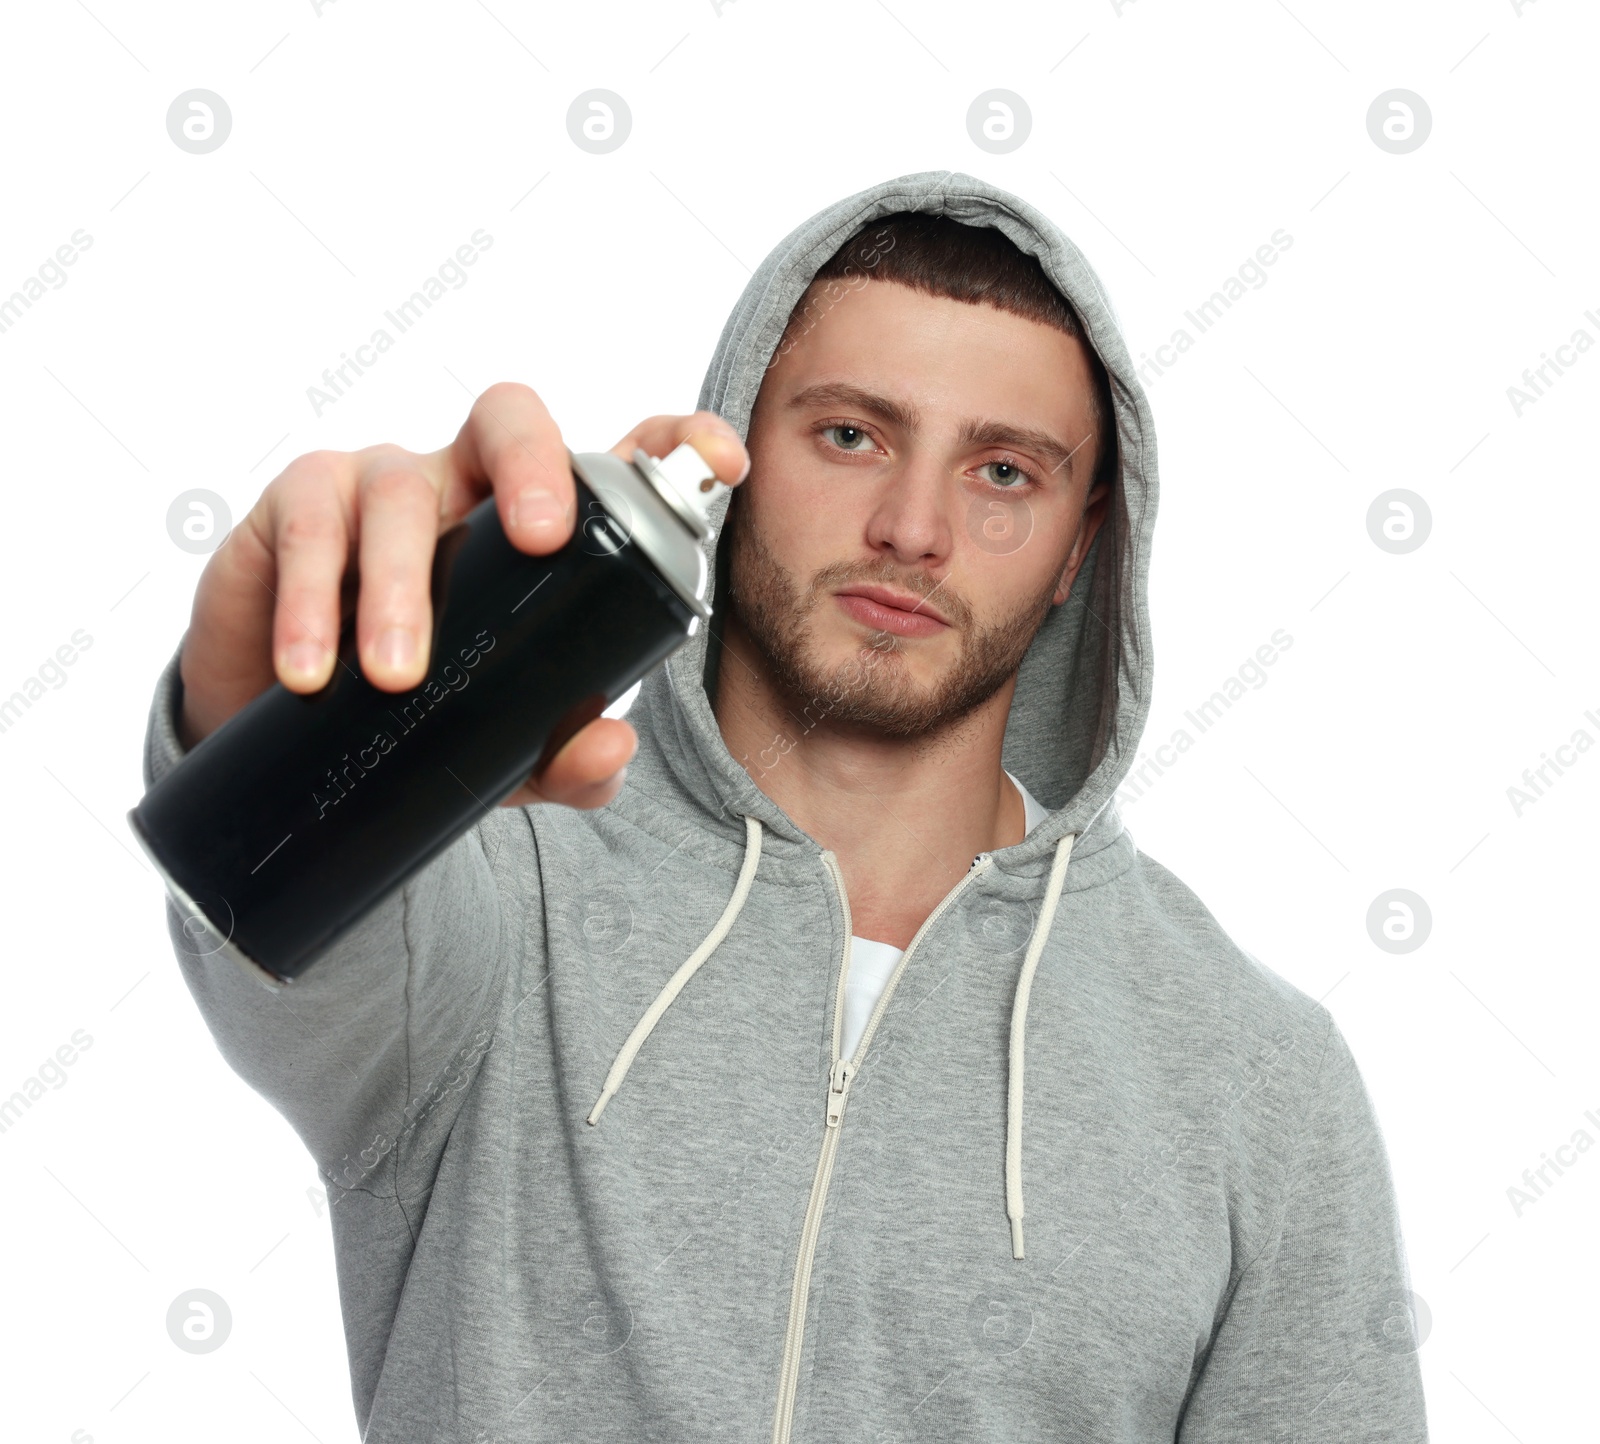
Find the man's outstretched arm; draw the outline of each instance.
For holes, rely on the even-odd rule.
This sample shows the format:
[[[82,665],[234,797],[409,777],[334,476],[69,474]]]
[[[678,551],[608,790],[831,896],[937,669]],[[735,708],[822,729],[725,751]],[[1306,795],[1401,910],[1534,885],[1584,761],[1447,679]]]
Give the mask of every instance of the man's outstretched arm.
[[[562,436],[534,391],[503,382],[481,394],[452,444],[426,455],[385,444],[350,453],[318,451],[292,461],[212,557],[197,589],[189,630],[158,685],[146,741],[145,779],[150,784],[273,682],[306,694],[325,686],[334,665],[344,595],[354,593],[357,644],[363,676],[384,691],[405,692],[426,677],[432,628],[430,576],[436,538],[492,492],[506,535],[523,552],[545,555],[568,542],[576,514],[574,485]],[[478,1059],[493,1040],[484,1034],[524,939],[542,937],[543,927],[526,925],[541,904],[531,831],[521,813],[496,810],[377,907],[288,988],[274,993],[185,934],[170,903],[169,926],[185,977],[227,1062],[286,1116],[335,1186],[376,1188],[400,1147],[420,1128],[447,1129]],[[505,805],[557,803],[587,810],[614,798],[638,740],[624,720],[598,718],[579,731]],[[661,456],[688,439],[729,485],[743,479],[749,460],[733,429],[711,413],[649,418],[615,446],[616,454],[631,458],[635,446]],[[485,835],[520,830],[521,847],[503,849]]]

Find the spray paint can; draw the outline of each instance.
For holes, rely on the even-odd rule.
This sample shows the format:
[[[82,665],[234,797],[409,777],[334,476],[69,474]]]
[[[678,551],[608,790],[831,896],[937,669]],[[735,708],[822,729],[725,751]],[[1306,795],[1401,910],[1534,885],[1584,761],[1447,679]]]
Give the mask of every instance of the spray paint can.
[[[372,909],[521,785],[573,735],[674,652],[711,614],[705,599],[707,511],[726,488],[687,443],[658,461],[638,449],[630,462],[607,453],[571,455],[578,518],[571,539],[555,553],[532,557],[511,546],[490,497],[438,538],[432,570],[433,631],[428,674],[409,692],[379,691],[361,675],[352,618],[343,625],[334,676],[320,692],[300,696],[276,683],[198,744],[129,813],[130,827],[162,875],[183,917],[183,944],[195,954],[227,956],[274,989],[291,982]]]

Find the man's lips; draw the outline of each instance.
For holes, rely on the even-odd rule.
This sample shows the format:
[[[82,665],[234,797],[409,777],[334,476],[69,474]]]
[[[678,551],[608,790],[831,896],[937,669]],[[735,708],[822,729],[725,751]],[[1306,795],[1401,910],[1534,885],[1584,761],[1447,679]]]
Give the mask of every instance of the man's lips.
[[[881,586],[863,585],[847,588],[835,594],[839,604],[854,619],[872,628],[906,636],[930,636],[946,630],[949,624],[943,615],[920,597]]]

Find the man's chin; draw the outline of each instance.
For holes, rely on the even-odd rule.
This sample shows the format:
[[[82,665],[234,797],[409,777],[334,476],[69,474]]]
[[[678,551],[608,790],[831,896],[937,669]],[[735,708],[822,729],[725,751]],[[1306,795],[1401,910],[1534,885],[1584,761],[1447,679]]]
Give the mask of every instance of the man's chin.
[[[876,674],[895,679],[896,685],[933,692],[958,659],[960,641],[953,630],[937,638],[906,637],[883,631],[853,626],[812,646],[805,660],[806,670],[814,676],[835,678],[843,676],[870,678]]]
[[[825,721],[834,726],[905,736],[923,733],[942,720],[941,701],[953,661],[934,666],[920,639],[910,639],[881,632],[863,633],[858,630],[855,636],[826,647],[811,646],[800,658],[790,680],[800,683],[789,703],[811,726]]]

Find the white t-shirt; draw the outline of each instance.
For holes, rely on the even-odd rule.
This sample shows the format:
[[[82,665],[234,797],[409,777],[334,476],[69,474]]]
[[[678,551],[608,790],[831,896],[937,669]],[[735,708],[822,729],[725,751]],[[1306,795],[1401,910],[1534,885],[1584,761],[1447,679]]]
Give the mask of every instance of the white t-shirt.
[[[851,962],[846,984],[841,1046],[843,1058],[853,1056],[873,1009],[881,996],[894,969],[903,955],[903,950],[881,942],[854,936],[851,941]],[[1025,810],[1025,834],[1048,816],[1048,810],[1034,798],[1015,776],[1006,772],[1023,798]]]

